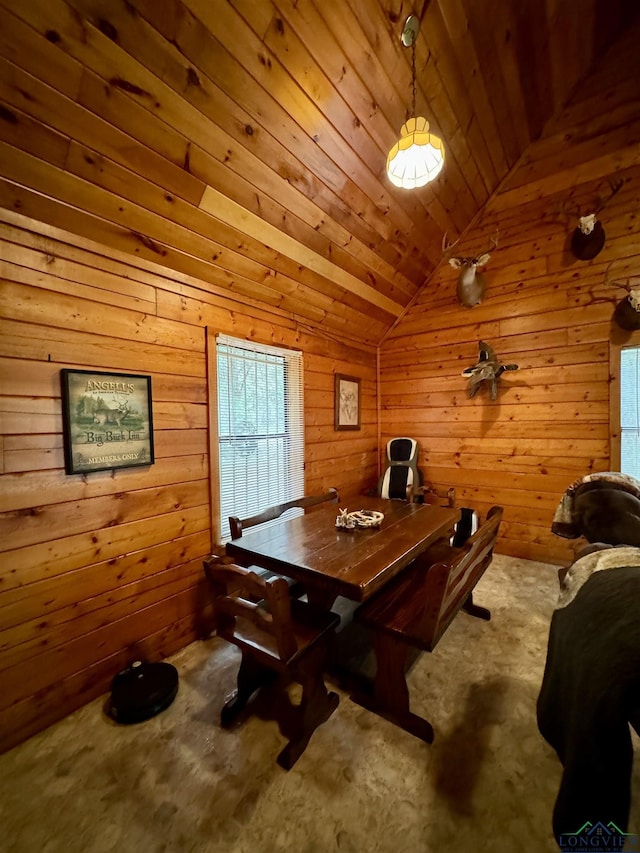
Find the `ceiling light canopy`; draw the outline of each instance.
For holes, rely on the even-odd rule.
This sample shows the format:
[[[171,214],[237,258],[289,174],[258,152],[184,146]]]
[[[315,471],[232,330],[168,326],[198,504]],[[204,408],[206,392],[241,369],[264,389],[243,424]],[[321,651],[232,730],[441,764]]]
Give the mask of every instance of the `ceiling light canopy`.
[[[412,48],[412,117],[402,126],[399,139],[390,150],[387,157],[386,168],[389,179],[396,186],[407,189],[422,187],[437,176],[443,167],[445,154],[442,140],[429,131],[429,123],[424,117],[416,116],[415,40],[419,31],[419,21],[415,15],[410,15],[406,20],[401,38],[403,45]]]

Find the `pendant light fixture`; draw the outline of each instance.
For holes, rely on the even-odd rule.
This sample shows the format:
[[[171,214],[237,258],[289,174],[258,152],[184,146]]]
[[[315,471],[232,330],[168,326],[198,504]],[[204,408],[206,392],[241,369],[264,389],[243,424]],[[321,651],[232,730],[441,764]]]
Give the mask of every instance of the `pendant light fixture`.
[[[407,189],[411,189],[423,186],[437,176],[443,167],[445,154],[442,140],[429,131],[429,123],[424,117],[416,116],[416,83],[415,60],[415,42],[420,26],[417,16],[411,14],[406,20],[401,37],[403,45],[412,49],[412,117],[402,126],[399,139],[390,150],[387,159],[386,168],[389,179],[396,186]]]

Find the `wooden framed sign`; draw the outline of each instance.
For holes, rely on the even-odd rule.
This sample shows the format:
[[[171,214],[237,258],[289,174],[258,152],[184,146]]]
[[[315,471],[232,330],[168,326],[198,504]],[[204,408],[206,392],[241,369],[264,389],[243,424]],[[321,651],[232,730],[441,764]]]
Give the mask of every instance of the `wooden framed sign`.
[[[335,430],[360,430],[360,378],[339,374],[335,374]]]
[[[62,407],[65,462],[66,472],[70,474],[149,465],[154,463],[151,385],[151,376],[81,370],[61,369]]]

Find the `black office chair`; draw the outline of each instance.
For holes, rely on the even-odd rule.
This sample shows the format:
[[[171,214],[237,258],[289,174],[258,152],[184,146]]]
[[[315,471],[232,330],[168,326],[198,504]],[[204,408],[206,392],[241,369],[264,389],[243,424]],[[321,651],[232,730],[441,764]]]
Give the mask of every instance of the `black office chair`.
[[[417,440],[406,437],[398,437],[390,440],[387,444],[387,465],[378,483],[378,493],[382,498],[390,499],[411,500],[420,493],[423,485],[422,473],[417,467],[419,450]]]
[[[422,473],[418,466],[419,446],[415,439],[407,437],[396,437],[387,442],[387,466],[378,483],[378,495],[384,498],[436,503],[451,507],[455,506],[455,490],[451,487],[444,492],[430,485],[425,485]],[[478,516],[476,511],[468,507],[462,507],[460,520],[454,527],[455,532],[450,544],[459,548],[478,528]]]

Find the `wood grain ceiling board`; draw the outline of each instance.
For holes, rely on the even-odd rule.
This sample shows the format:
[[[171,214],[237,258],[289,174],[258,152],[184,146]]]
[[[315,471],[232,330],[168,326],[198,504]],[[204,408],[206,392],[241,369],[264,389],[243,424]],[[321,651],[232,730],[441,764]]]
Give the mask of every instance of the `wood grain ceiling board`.
[[[584,124],[582,138],[571,142],[575,166],[599,156],[603,173],[610,151],[597,152],[598,130],[579,84],[638,11],[631,0],[546,0],[422,0],[411,8],[402,0],[29,0],[0,0],[0,204],[108,246],[155,262],[199,282],[210,294],[256,301],[299,322],[375,346],[415,299],[441,261],[441,238],[462,236],[500,189],[496,210],[527,192],[532,201],[551,191],[559,148],[573,124]],[[385,176],[386,155],[411,109],[411,53],[399,43],[404,20],[412,10],[422,21],[416,45],[417,107],[444,141],[447,155],[444,171],[433,183],[413,193],[393,188]],[[624,98],[611,91],[610,106],[617,116],[630,159],[640,118]]]

